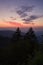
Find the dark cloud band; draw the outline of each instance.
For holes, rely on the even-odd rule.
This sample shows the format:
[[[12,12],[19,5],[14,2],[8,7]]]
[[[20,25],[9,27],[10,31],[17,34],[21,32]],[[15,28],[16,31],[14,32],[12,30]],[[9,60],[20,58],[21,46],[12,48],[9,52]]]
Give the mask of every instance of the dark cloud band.
[[[19,10],[16,11],[18,15],[22,18],[28,16],[27,13],[28,12],[32,12],[32,11],[34,7],[35,6],[21,6]]]
[[[28,18],[22,19],[22,20],[26,22],[24,23],[28,23],[31,22],[36,19],[43,17],[43,15],[41,16],[32,15]]]

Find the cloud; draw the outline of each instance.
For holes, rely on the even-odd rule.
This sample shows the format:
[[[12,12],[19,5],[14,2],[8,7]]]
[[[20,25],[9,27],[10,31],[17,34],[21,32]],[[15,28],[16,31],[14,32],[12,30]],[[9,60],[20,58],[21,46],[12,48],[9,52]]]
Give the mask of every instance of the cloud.
[[[21,20],[25,21],[25,23],[27,23],[34,22],[32,21],[41,17],[43,17],[43,16],[40,16],[32,15],[28,18],[23,19]]]
[[[10,24],[13,25],[20,26],[21,24],[22,23],[14,22],[9,21]]]
[[[15,20],[17,19],[11,16],[10,19]]]
[[[21,6],[19,11],[18,9],[17,12],[19,15],[20,15],[24,13],[25,12],[31,12],[33,10],[34,6]]]
[[[33,15],[28,18],[22,20],[26,21],[29,21],[34,20],[40,17]]]
[[[22,15],[24,12],[21,11],[23,10],[19,10],[16,12],[20,15]]]
[[[27,16],[29,16],[25,13],[24,13],[19,17],[23,18]]]
[[[16,10],[17,14],[21,17],[19,18],[23,18],[27,16],[28,16],[27,12],[32,12],[32,11],[34,7],[35,6],[21,6],[19,10],[18,8],[17,12]]]
[[[24,12],[31,12],[33,10],[34,6],[33,5],[31,6],[21,6],[21,10]]]
[[[21,18],[28,16],[26,13],[21,10],[18,10],[17,13],[20,17]]]
[[[3,21],[3,23],[2,23],[5,28],[5,26],[8,27],[24,27],[23,24],[19,23],[19,22],[7,21]]]

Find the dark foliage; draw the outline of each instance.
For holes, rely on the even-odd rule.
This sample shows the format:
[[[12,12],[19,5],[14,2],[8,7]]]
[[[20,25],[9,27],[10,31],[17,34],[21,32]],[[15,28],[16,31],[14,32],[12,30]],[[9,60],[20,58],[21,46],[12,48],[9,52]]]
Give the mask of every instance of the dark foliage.
[[[21,35],[21,30],[18,27],[17,30],[14,33],[11,39],[8,38],[7,37],[5,38],[6,37],[0,36],[0,43],[7,43],[8,45],[5,46],[4,48],[0,48],[0,64],[9,65],[10,64],[10,65],[13,65],[14,64],[14,65],[35,65],[36,64],[37,65],[39,62],[40,61],[40,63],[43,63],[39,60],[38,54],[39,56],[41,56],[40,58],[41,58],[42,61],[43,58],[41,58],[42,57],[43,53],[39,52],[39,50],[41,50],[41,49],[39,49],[39,44],[38,44],[38,41],[36,36],[35,33],[31,27],[29,30],[24,36],[23,35]],[[33,61],[35,61],[33,62]],[[38,59],[37,58],[38,58]],[[38,61],[39,60],[39,61]],[[38,62],[37,62],[38,61]],[[35,63],[34,63],[35,62]]]

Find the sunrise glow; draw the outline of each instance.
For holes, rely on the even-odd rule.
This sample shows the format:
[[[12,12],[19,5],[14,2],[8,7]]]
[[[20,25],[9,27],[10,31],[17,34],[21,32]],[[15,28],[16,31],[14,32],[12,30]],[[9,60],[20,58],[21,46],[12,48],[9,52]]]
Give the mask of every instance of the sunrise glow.
[[[30,27],[34,27],[32,28],[37,27],[42,27],[43,29],[43,6],[42,8],[43,4],[42,3],[43,1],[38,1],[40,0],[36,1],[38,0],[33,1],[35,0],[31,1],[33,0],[24,0],[26,1],[23,0],[19,1],[21,0],[17,0],[17,3],[16,0],[0,0],[0,28],[7,28],[7,27],[11,28],[9,27],[16,28],[14,27],[18,28],[17,27],[24,28],[28,27],[26,28]],[[28,4],[27,5],[27,6],[24,5]],[[37,4],[36,5],[36,3],[37,3]]]

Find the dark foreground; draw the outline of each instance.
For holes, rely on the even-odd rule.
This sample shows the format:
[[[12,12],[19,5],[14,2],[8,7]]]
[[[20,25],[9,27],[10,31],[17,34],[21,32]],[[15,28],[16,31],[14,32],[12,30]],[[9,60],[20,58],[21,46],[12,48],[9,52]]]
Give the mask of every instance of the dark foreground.
[[[40,45],[35,34],[34,33],[34,32],[31,27],[30,29],[23,37],[21,34],[21,30],[20,32],[19,27],[13,35],[11,39],[10,38],[8,42],[8,40],[6,41],[5,39],[6,43],[7,43],[9,44],[4,47],[0,48],[0,65],[43,65],[43,43],[41,44]],[[0,41],[2,40],[3,41],[1,38],[1,36],[0,38],[1,40]]]

